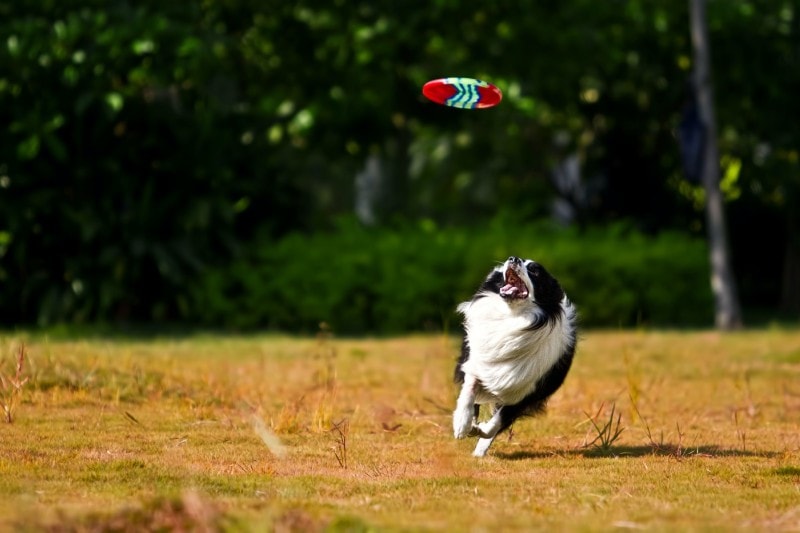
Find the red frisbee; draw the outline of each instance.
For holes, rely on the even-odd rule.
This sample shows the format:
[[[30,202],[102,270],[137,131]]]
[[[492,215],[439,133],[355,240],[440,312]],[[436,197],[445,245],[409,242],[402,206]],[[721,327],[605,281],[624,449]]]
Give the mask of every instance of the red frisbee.
[[[495,85],[478,79],[462,77],[449,77],[429,81],[422,88],[423,95],[432,101],[442,105],[464,109],[479,109],[492,107],[500,103],[502,99],[502,92]]]

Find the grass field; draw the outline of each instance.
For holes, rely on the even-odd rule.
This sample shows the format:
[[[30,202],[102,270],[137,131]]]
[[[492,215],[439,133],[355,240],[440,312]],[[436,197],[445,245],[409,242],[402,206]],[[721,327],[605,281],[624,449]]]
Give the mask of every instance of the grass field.
[[[453,440],[450,417],[456,391],[450,380],[459,341],[446,335],[380,339],[191,336],[143,340],[115,339],[57,340],[38,335],[0,336],[1,397],[14,422],[0,421],[0,529],[65,531],[142,530],[318,531],[411,530],[483,531],[542,530],[800,530],[800,330],[778,329],[726,334],[711,332],[585,332],[572,371],[544,417],[521,420],[509,435],[500,436],[486,459],[472,458],[473,440]],[[14,388],[15,364],[24,340],[25,355],[18,388]]]

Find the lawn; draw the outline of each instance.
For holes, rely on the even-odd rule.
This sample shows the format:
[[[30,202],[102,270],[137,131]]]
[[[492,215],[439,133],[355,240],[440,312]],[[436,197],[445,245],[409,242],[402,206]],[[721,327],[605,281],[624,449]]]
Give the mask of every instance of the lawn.
[[[0,391],[14,422],[0,421],[0,529],[67,531],[130,530],[320,531],[399,530],[473,531],[654,529],[659,530],[800,530],[800,330],[774,329],[726,334],[714,332],[588,331],[582,336],[571,374],[542,417],[518,421],[511,433],[500,436],[485,459],[471,457],[474,440],[454,441],[449,417],[457,391],[450,380],[459,340],[446,334],[382,339],[293,338],[276,336],[182,336],[144,339],[87,337],[81,340],[21,334],[0,335],[0,367],[6,380]],[[25,354],[22,378],[29,378],[17,391],[10,382],[23,341]]]

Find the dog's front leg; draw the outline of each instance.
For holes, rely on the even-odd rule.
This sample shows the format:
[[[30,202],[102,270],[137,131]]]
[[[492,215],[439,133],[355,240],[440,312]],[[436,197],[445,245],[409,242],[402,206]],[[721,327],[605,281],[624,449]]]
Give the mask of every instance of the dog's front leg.
[[[504,407],[500,406],[494,410],[492,417],[488,420],[477,425],[478,435],[481,437],[478,442],[473,452],[473,456],[477,457],[481,457],[485,456],[495,437],[502,426],[502,419],[500,413]]]
[[[475,377],[469,374],[465,374],[464,382],[457,401],[456,408],[453,414],[453,428],[455,438],[459,439],[475,435],[476,428],[475,423],[475,414],[474,404],[479,383]]]
[[[472,454],[475,457],[484,457],[488,451],[489,448],[493,442],[495,437],[490,437],[488,438],[480,438]]]

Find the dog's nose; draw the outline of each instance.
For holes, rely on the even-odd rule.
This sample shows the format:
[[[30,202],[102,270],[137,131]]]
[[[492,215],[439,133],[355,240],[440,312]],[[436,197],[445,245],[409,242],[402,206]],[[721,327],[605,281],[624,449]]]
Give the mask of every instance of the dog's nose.
[[[521,261],[518,257],[514,256],[510,256],[507,261],[513,264],[517,264],[521,262]]]

